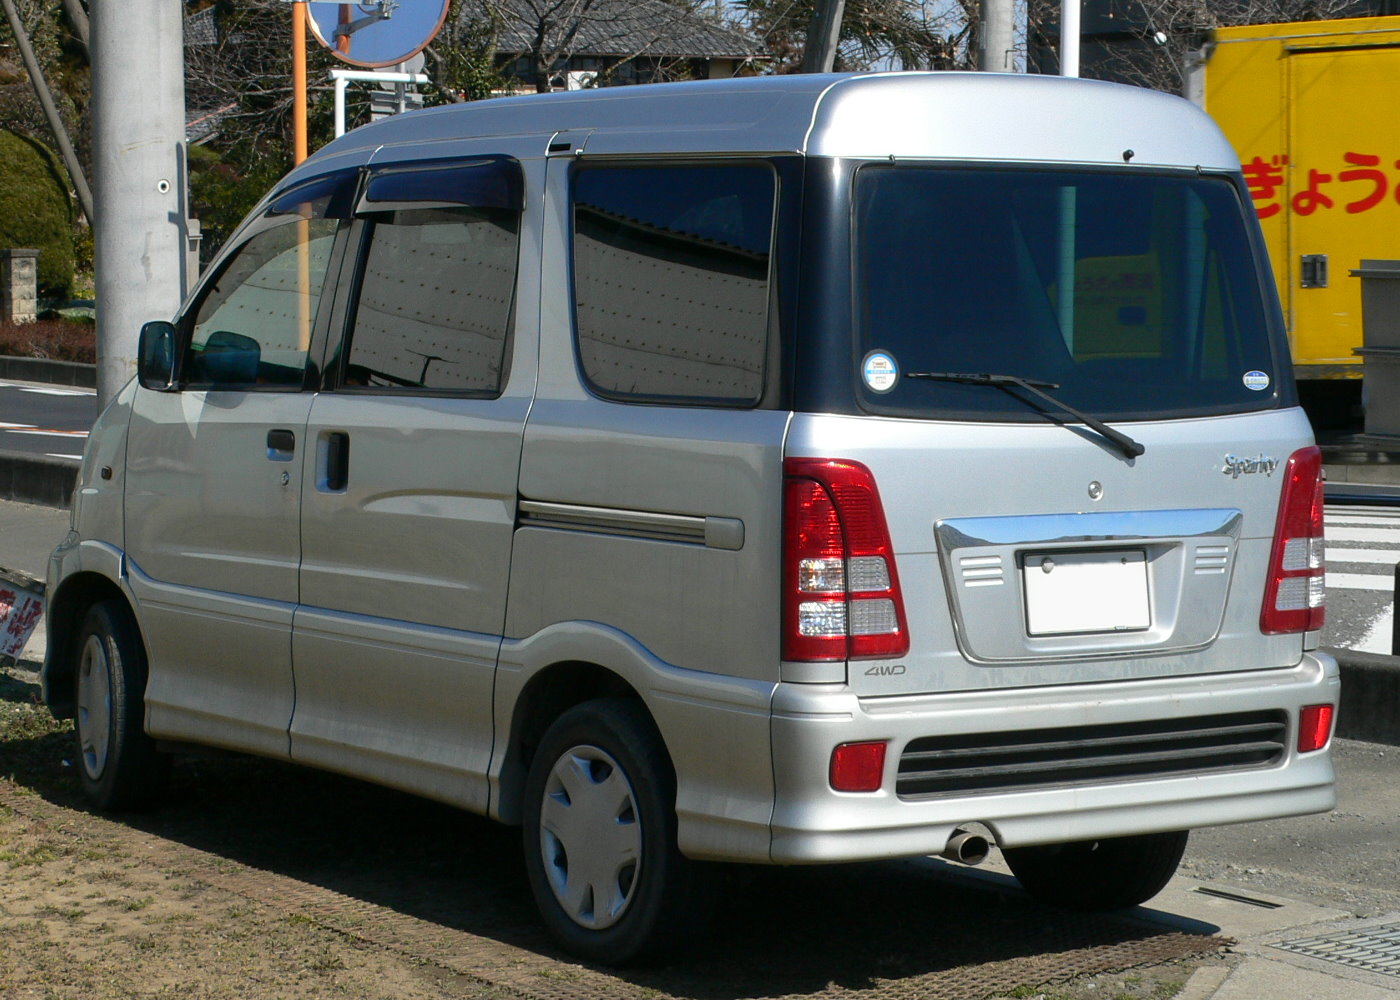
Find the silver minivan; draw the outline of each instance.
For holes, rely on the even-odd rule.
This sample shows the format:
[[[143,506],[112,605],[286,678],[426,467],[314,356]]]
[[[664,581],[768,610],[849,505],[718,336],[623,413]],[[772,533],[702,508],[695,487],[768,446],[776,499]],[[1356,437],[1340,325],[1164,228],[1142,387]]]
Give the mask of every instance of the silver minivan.
[[[81,779],[98,807],[133,808],[157,796],[171,750],[195,743],[294,761],[409,790],[522,827],[526,868],[545,924],[576,954],[610,963],[644,959],[691,940],[716,892],[707,863],[809,864],[939,854],[975,862],[994,840],[1029,893],[1071,908],[1127,907],[1152,897],[1176,870],[1190,828],[1328,810],[1336,798],[1329,749],[1339,673],[1318,645],[1323,615],[1322,469],[1294,388],[1277,300],[1238,159],[1210,120],[1183,100],[1140,89],[1042,76],[906,73],[713,81],[495,100],[401,115],[351,132],[297,168],[252,212],[175,319],[143,329],[138,372],[92,430],[66,539],[52,556],[44,696],[56,715],[75,716]]]

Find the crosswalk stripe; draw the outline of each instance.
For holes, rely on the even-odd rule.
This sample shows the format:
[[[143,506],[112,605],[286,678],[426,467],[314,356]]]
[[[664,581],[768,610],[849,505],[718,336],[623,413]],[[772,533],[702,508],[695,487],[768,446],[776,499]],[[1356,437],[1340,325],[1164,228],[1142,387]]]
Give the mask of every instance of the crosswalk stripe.
[[[1352,549],[1336,546],[1328,546],[1326,553],[1327,564],[1346,563],[1382,564],[1393,566],[1400,562],[1400,550]]]
[[[1325,576],[1325,586],[1330,589],[1345,589],[1379,591],[1387,593],[1393,592],[1393,577],[1377,575],[1327,572]]]
[[[1326,527],[1326,536],[1329,541],[1342,541],[1376,543],[1388,542],[1395,543],[1400,543],[1400,523],[1394,528],[1362,527],[1351,528],[1345,527],[1336,528]]]

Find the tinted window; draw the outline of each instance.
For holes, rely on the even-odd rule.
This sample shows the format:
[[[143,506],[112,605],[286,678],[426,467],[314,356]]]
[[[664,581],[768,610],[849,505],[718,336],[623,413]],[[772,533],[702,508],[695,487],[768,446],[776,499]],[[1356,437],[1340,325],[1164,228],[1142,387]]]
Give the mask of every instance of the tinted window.
[[[494,394],[499,393],[516,275],[518,216],[514,211],[449,207],[374,213],[343,382],[347,386]]]
[[[574,189],[574,286],[579,357],[587,380],[603,395],[633,399],[751,405],[762,397],[769,331],[769,280],[776,176],[765,164],[590,169],[579,172]]]
[[[894,362],[899,378],[874,370],[861,380],[862,401],[869,409],[897,414],[1035,419],[1034,410],[1017,391],[908,378],[910,372],[1005,373],[1059,384],[1055,396],[1093,414],[1126,419],[1273,407],[1284,363],[1275,354],[1241,204],[1234,186],[1224,179],[1108,172],[1064,173],[871,166],[857,173],[855,196],[857,364]]]
[[[206,291],[196,313],[185,371],[188,387],[238,389],[299,387],[303,384],[310,340],[338,224],[333,218],[291,218],[254,236],[245,243]]]

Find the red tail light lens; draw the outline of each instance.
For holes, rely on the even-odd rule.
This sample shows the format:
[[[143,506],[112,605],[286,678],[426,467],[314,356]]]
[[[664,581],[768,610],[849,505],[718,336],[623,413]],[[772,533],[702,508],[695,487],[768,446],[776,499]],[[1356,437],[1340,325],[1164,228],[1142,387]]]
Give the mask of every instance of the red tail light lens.
[[[1261,617],[1261,630],[1267,634],[1275,634],[1314,631],[1322,627],[1325,615],[1324,508],[1321,452],[1316,446],[1296,451],[1287,462]]]
[[[1300,712],[1299,721],[1299,731],[1297,748],[1299,753],[1313,752],[1326,746],[1330,739],[1334,712],[1334,706],[1329,704],[1305,706]]]
[[[829,776],[830,785],[835,791],[850,792],[869,792],[878,791],[882,785],[886,750],[885,742],[845,743],[834,748],[831,758]]]
[[[814,661],[903,656],[909,647],[904,611],[890,536],[873,475],[863,464],[846,460],[794,458],[785,460],[784,523],[784,660]]]

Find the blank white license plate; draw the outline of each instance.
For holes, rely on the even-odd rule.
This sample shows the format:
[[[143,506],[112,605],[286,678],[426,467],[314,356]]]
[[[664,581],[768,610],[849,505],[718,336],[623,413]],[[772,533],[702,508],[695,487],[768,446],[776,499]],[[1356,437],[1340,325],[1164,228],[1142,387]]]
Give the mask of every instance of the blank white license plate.
[[[1043,635],[1108,632],[1147,629],[1150,625],[1150,614],[1146,557],[1144,550],[1119,550],[1115,551],[1028,553],[1024,558],[1022,571],[1027,612],[1028,634]]]

